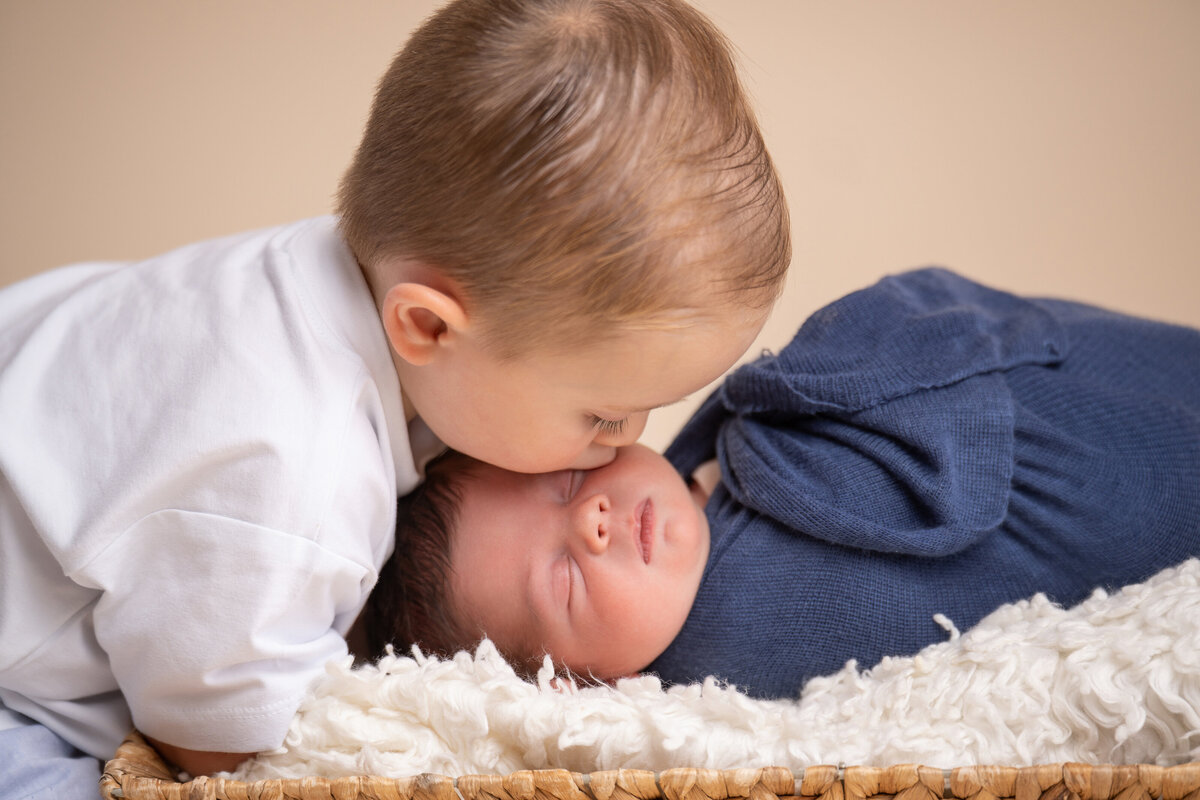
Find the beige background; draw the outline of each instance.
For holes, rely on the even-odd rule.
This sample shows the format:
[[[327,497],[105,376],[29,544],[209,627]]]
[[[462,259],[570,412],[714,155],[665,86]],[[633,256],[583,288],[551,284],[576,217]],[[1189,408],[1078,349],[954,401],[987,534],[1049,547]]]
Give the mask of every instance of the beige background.
[[[790,196],[796,254],[785,298],[755,348],[782,346],[803,316],[834,298],[890,272],[935,262],[1007,289],[1080,298],[1124,310],[1200,326],[1200,2],[1161,0],[698,0],[739,48],[745,76]],[[328,212],[336,183],[356,142],[377,79],[408,32],[436,5],[432,0],[213,0],[180,4],[155,0],[0,0],[0,285],[72,260],[146,256],[186,241]],[[661,448],[700,395],[655,415],[643,440]]]

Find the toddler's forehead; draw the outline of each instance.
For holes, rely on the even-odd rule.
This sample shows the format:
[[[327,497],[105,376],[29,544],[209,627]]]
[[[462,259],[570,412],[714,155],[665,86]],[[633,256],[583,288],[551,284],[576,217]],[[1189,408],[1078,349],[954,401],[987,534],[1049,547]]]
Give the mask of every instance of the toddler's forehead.
[[[765,322],[774,303],[759,304],[747,303],[718,288],[712,281],[702,281],[704,287],[690,294],[685,303],[667,308],[657,306],[617,319],[603,310],[588,306],[585,299],[565,296],[558,299],[557,308],[570,319],[546,319],[535,333],[525,338],[520,347],[510,350],[497,350],[502,359],[520,361],[560,362],[565,359],[580,359],[597,352],[611,352],[614,348],[634,354],[645,344],[660,341],[666,336],[687,340],[698,333],[717,332],[732,334],[748,330],[758,331]],[[496,337],[496,321],[483,309],[484,338]]]

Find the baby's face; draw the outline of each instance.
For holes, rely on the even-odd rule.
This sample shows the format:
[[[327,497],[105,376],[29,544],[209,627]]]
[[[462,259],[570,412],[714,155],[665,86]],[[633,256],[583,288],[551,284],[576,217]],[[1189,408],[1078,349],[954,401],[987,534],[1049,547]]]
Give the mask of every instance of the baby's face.
[[[662,652],[681,629],[695,596],[709,551],[709,528],[699,500],[664,458],[641,445],[621,448],[608,466],[587,472],[571,470],[529,476],[482,464],[464,484],[458,522],[451,550],[450,591],[458,617],[473,621],[503,649],[534,655],[546,652],[574,671],[606,680],[638,672]]]

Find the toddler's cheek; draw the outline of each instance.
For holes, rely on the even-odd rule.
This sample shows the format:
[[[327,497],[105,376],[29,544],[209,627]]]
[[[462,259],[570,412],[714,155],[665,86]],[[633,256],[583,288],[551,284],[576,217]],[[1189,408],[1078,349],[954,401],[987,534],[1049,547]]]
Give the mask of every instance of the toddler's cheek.
[[[616,458],[616,448],[599,445],[592,443],[577,457],[574,463],[570,464],[567,468],[572,469],[588,470],[606,466]]]

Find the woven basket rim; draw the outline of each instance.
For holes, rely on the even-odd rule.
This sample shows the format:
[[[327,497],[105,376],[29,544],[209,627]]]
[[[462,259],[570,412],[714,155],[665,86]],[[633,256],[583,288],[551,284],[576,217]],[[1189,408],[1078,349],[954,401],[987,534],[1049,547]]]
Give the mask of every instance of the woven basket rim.
[[[248,782],[202,776],[183,783],[137,731],[130,733],[107,764],[100,782],[101,796],[115,800],[178,800],[193,798],[212,800],[299,800],[316,797],[334,800],[640,800],[863,800],[1140,800],[1200,800],[1200,761],[1177,765],[1050,763],[1029,766],[973,765],[944,768],[912,764],[880,765],[811,765],[797,772],[785,767],[718,769],[679,767],[658,772],[628,769],[578,773],[562,769],[525,770],[504,775],[445,775],[429,772],[397,779],[365,775],[346,778],[309,777]]]

